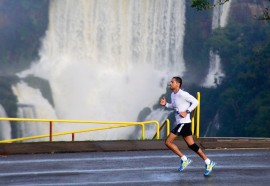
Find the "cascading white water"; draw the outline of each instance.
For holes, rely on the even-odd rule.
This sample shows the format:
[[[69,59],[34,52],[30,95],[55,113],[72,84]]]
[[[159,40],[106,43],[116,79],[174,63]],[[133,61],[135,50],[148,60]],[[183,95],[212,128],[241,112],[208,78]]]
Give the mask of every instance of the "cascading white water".
[[[222,67],[220,57],[218,53],[216,51],[210,50],[209,54],[210,58],[210,65],[208,74],[204,83],[203,84],[204,87],[215,87],[220,84],[225,75],[222,70]],[[231,1],[228,1],[228,2],[224,4],[219,6],[215,6],[213,11],[212,24],[212,30],[213,30],[220,27],[225,27],[227,24],[228,17],[231,4]],[[217,4],[219,0],[215,0],[214,3]]]
[[[44,98],[41,93],[39,89],[35,89],[29,86],[25,83],[21,82],[17,84],[12,86],[13,93],[18,97],[18,114],[17,114],[19,118],[36,118],[40,119],[49,118],[53,119],[57,118],[56,114],[53,107],[50,104],[47,99]],[[49,133],[49,123],[41,122],[16,122],[17,127],[16,127],[18,131],[16,131],[19,138],[20,137],[32,136],[36,135],[47,134]],[[48,139],[44,138],[37,140],[40,141],[48,141]]]
[[[220,84],[225,75],[222,70],[221,60],[219,55],[216,51],[210,50],[209,54],[210,58],[210,65],[209,72],[203,85],[205,87],[215,87]],[[212,30],[217,29],[215,28],[225,27],[227,24],[231,3],[233,1],[229,1],[224,4],[219,6],[215,6],[213,11],[212,24]],[[219,113],[217,112],[212,122],[208,126],[204,136],[214,136],[216,135],[216,131],[218,131],[220,126],[219,119]],[[215,0],[214,3],[217,4],[218,0]]]
[[[20,76],[34,75],[48,80],[51,86],[57,115],[62,119],[79,119],[125,121],[136,121],[139,113],[145,107],[152,107],[166,88],[168,79],[175,75],[182,75],[185,70],[183,55],[183,43],[185,23],[185,1],[171,0],[166,1],[160,0],[129,0],[84,0],[70,1],[66,0],[58,1],[50,0],[49,25],[40,54],[40,59],[29,70],[22,72]],[[112,132],[108,131],[101,135],[94,133],[80,136],[80,139],[124,139],[134,131],[128,128]],[[70,128],[66,125],[65,130],[81,128],[77,125]],[[152,119],[157,119],[154,115]]]
[[[10,122],[8,121],[1,121],[0,119],[0,140],[10,139],[11,137],[11,131]],[[7,118],[7,115],[5,110],[1,104],[0,105],[0,118]]]

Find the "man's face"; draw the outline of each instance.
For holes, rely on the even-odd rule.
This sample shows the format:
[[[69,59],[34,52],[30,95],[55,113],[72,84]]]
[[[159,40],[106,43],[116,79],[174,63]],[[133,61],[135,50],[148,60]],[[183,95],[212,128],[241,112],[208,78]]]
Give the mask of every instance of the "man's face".
[[[180,87],[180,83],[179,83],[176,81],[175,80],[173,77],[170,82],[170,89],[173,90],[174,90]]]

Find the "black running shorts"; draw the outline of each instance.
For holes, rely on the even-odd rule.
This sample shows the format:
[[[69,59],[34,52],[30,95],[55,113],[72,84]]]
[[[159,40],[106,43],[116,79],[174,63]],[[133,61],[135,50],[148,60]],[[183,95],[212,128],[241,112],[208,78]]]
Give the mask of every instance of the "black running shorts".
[[[184,137],[192,135],[191,127],[191,123],[181,123],[183,124],[178,124],[175,128],[171,130],[171,134],[172,133],[176,135],[180,136],[180,135]]]

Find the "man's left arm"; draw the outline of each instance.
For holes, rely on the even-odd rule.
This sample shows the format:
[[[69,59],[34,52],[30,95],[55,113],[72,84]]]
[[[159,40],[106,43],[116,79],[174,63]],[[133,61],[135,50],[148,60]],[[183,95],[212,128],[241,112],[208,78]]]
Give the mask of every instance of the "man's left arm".
[[[189,113],[193,111],[197,106],[199,103],[197,99],[193,96],[190,94],[186,92],[184,95],[185,99],[189,102],[190,102],[190,106],[187,108],[186,112]]]

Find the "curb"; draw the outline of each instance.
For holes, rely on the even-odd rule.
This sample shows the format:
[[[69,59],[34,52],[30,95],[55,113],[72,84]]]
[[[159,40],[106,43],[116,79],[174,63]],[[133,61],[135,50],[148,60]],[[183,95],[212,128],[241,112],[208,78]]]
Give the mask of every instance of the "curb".
[[[156,150],[168,150],[165,144],[165,140],[143,140],[145,141],[137,140],[118,140],[114,141],[87,141],[65,142],[40,142],[18,143],[12,143],[0,144],[0,155],[27,154],[57,153],[96,152],[124,151],[133,151]],[[201,138],[194,141],[204,149],[270,149],[270,138]],[[184,150],[188,149],[187,144],[182,140],[175,140],[175,143],[179,148]]]

